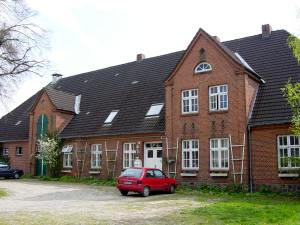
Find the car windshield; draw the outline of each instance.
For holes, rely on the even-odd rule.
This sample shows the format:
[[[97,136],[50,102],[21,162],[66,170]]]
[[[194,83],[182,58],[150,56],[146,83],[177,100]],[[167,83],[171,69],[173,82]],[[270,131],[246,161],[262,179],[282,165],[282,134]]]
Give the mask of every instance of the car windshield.
[[[142,169],[134,168],[129,168],[131,169],[126,169],[121,175],[121,177],[133,177],[137,178],[141,177],[143,171]]]

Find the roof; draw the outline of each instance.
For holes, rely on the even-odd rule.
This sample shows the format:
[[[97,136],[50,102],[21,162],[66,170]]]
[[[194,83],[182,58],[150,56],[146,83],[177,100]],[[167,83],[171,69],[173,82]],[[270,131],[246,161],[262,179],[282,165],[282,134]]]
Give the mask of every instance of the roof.
[[[165,132],[165,106],[160,117],[144,118],[152,103],[164,103],[165,94],[164,83],[184,55],[185,50],[164,55],[145,59],[140,62],[132,62],[60,79],[47,93],[55,105],[63,109],[65,107],[71,110],[71,104],[64,105],[63,99],[68,99],[69,103],[73,101],[73,97],[81,94],[80,114],[76,115],[61,133],[61,137],[66,138],[85,136],[92,136],[147,133]],[[269,38],[262,38],[261,34],[225,42],[221,43],[221,47],[243,64],[235,55],[236,51],[248,65],[267,83],[261,83],[258,93],[250,122],[252,126],[271,124],[289,123],[291,113],[285,99],[282,96],[280,89],[291,77],[295,80],[300,81],[300,69],[293,57],[287,45],[288,32],[284,30],[273,31]],[[0,120],[0,141],[28,139],[28,111],[39,94],[36,94]],[[105,120],[112,110],[120,110],[111,125],[103,125]],[[15,125],[19,120],[23,121],[20,125]]]
[[[234,52],[238,52],[243,58],[263,79],[266,83],[260,85],[251,118],[249,124],[252,126],[275,124],[282,124],[289,123],[291,119],[291,112],[289,107],[281,92],[280,88],[284,86],[291,77],[293,81],[300,81],[300,67],[297,62],[293,57],[290,49],[287,44],[287,39],[290,34],[284,30],[276,30],[278,31],[273,31],[269,38],[262,38],[261,35],[257,35],[230,41],[224,42],[225,45]]]
[[[75,107],[74,109],[76,95],[68,93],[67,93],[63,91],[57,90],[53,88],[51,87],[53,86],[49,86],[45,88],[45,90],[49,97],[52,102],[56,108],[56,109],[73,112],[75,113]]]

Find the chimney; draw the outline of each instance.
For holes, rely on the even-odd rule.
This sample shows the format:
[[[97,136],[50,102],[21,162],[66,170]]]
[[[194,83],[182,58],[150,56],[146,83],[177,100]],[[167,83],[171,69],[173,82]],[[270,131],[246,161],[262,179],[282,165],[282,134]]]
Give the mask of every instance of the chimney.
[[[266,25],[262,25],[262,38],[269,38],[271,34],[272,30],[272,28],[270,24],[264,24]]]
[[[51,83],[53,84],[58,83],[56,82],[62,78],[62,75],[57,73],[53,73],[55,74],[52,74],[52,82]]]
[[[212,36],[213,38],[214,39],[219,42],[220,42],[220,38],[217,36]]]
[[[145,55],[143,54],[137,54],[137,55],[136,59],[138,63],[139,62],[143,61],[144,58],[145,60]]]

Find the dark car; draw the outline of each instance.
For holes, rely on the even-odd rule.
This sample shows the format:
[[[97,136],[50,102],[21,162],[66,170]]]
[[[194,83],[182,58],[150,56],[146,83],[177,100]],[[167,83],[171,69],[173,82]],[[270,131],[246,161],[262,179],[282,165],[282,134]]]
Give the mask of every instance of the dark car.
[[[122,195],[126,196],[129,191],[141,193],[144,197],[149,196],[150,192],[159,191],[163,191],[171,193],[174,193],[176,186],[176,180],[172,178],[167,177],[161,170],[154,168],[128,168],[120,175],[117,181],[117,187],[120,191]]]
[[[22,170],[16,169],[11,169],[9,165],[0,163],[0,177],[9,178],[19,179],[23,174],[24,174]]]

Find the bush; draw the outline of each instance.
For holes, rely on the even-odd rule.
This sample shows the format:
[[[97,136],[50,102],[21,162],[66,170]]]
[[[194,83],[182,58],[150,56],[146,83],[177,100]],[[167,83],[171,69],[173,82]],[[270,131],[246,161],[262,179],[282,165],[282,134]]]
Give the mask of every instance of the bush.
[[[271,190],[270,186],[266,185],[261,185],[259,188],[259,192],[264,193],[271,193]]]

